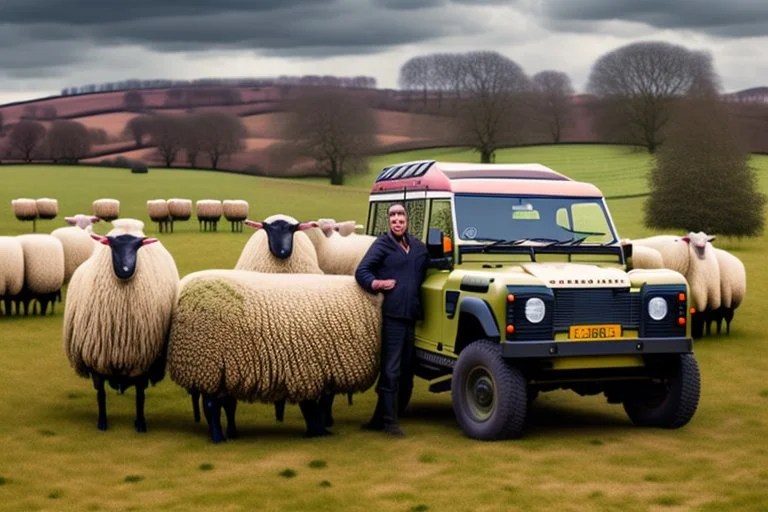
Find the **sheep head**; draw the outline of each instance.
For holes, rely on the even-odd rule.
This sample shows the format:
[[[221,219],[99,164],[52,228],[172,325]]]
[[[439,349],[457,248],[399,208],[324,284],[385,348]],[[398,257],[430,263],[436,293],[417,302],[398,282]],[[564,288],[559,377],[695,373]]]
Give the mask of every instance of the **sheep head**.
[[[78,215],[65,217],[65,221],[69,224],[80,228],[85,230],[91,226],[91,225],[100,221],[100,218],[96,216],[77,214]]]
[[[267,235],[269,249],[272,255],[280,259],[287,259],[292,255],[293,247],[293,236],[295,232],[318,227],[318,222],[300,222],[291,217],[283,215],[274,215],[260,222],[254,221],[248,219],[244,221],[245,224],[256,229],[264,229]]]
[[[687,235],[680,238],[683,241],[692,246],[697,257],[702,261],[705,257],[706,245],[717,238],[713,235],[708,235],[701,231],[697,233],[691,232]]]
[[[111,248],[113,270],[117,278],[123,281],[130,280],[135,273],[137,262],[137,254],[139,249],[144,246],[157,242],[157,238],[139,237],[127,234],[116,236],[102,236],[91,233],[91,238]]]

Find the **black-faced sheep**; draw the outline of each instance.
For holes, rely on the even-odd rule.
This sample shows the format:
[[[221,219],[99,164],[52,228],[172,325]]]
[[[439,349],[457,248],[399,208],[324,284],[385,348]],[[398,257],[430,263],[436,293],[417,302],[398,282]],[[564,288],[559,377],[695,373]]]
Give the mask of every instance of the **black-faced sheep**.
[[[377,376],[381,325],[381,297],[367,293],[359,287],[352,276],[335,276],[298,274],[289,276],[232,270],[212,270],[189,274],[180,283],[178,300],[174,311],[168,350],[168,371],[171,379],[185,389],[203,392],[205,413],[213,443],[225,440],[220,421],[221,406],[227,413],[229,438],[237,435],[234,418],[236,400],[271,402],[286,400],[299,403],[306,422],[308,436],[326,435],[325,421],[319,399],[325,395],[364,391],[372,386]]]
[[[76,373],[85,378],[91,378],[97,394],[98,412],[97,428],[107,430],[105,382],[121,393],[132,385],[136,387],[136,416],[135,427],[138,432],[146,432],[146,422],[144,416],[144,391],[149,383],[157,383],[164,377],[166,348],[172,310],[179,280],[178,270],[172,257],[157,239],[146,237],[143,232],[143,222],[132,219],[121,219],[113,222],[114,229],[105,237],[93,234],[93,238],[101,243],[92,256],[76,270],[69,285],[64,317],[63,338],[65,354]]]

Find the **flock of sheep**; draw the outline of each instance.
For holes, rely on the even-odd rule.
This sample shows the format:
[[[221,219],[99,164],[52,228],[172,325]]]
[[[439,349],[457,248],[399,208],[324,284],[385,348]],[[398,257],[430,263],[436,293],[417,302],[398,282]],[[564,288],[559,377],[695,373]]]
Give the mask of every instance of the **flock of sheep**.
[[[711,245],[716,236],[692,232],[684,236],[663,235],[631,240],[623,240],[623,243],[631,243],[633,247],[633,263],[636,268],[668,268],[685,276],[690,288],[691,305],[693,309],[691,326],[693,338],[703,337],[705,326],[707,334],[711,333],[712,322],[716,324],[717,332],[720,333],[723,320],[726,324],[726,330],[730,334],[730,324],[734,316],[735,309],[739,307],[746,295],[746,273],[744,265],[735,255]]]
[[[223,200],[203,199],[196,202],[196,211],[201,231],[217,231],[217,225],[222,216],[231,223],[231,232],[243,232],[243,222],[247,219],[249,211],[249,205],[247,201],[241,200]],[[177,221],[187,221],[192,215],[192,201],[188,199],[173,198],[168,200],[160,199],[147,201],[148,214],[151,220],[157,223],[160,232],[173,232],[173,224]]]

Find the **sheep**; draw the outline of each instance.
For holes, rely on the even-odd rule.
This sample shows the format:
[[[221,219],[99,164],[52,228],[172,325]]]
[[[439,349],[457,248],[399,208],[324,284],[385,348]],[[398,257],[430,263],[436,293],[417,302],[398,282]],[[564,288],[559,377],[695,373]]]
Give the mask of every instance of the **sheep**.
[[[179,280],[178,270],[172,256],[156,238],[147,238],[143,232],[143,222],[135,219],[113,220],[114,229],[106,236],[90,235],[101,244],[91,257],[76,270],[69,285],[64,317],[63,338],[64,352],[71,366],[79,376],[92,379],[97,395],[98,413],[97,428],[102,431],[107,429],[105,382],[122,393],[131,386],[136,386],[136,418],[134,425],[137,432],[146,432],[147,428],[144,412],[145,390],[150,383],[155,384],[164,378],[167,338],[170,328],[170,320]]]
[[[201,231],[217,231],[217,224],[222,215],[222,202],[218,200],[202,199],[204,200],[198,200],[196,204],[197,210],[197,215]]]
[[[690,254],[688,245],[681,240],[681,237],[673,235],[660,235],[651,237],[631,240],[626,240],[633,244],[633,250],[639,246],[649,247],[657,250],[662,256],[664,267],[675,271],[681,274],[686,275],[688,271],[690,262]]]
[[[226,219],[231,222],[231,228],[232,232],[243,232],[243,221],[248,218],[249,204],[243,200],[223,200],[223,213]]]
[[[158,229],[161,234],[164,230],[168,232],[172,223],[172,218],[169,211],[168,202],[163,199],[158,199],[156,200],[147,200],[147,206],[148,214],[151,221],[158,223]]]
[[[735,309],[739,307],[745,297],[746,291],[746,271],[744,265],[739,258],[724,250],[713,247],[715,256],[717,260],[720,273],[721,299],[721,306],[719,310],[715,311],[714,319],[717,327],[717,333],[721,333],[721,323],[724,318],[726,324],[726,332],[730,334],[730,324],[733,318]]]
[[[286,400],[299,403],[307,425],[306,436],[328,435],[319,398],[337,393],[360,392],[372,387],[377,375],[381,325],[381,295],[370,295],[359,287],[352,276],[340,276],[297,274],[288,279],[281,275],[234,270],[210,270],[189,274],[180,281],[178,299],[174,310],[168,348],[168,372],[172,381],[190,391],[202,392],[211,439],[215,443],[226,440],[221,428],[220,413],[223,405],[228,418],[227,437],[237,437],[234,419],[236,400],[271,402]]]
[[[111,222],[119,217],[120,200],[104,198],[93,201],[92,206],[92,211],[94,215],[108,222]]]
[[[51,307],[51,314],[53,314],[55,302],[61,298],[61,289],[64,283],[65,272],[64,253],[63,245],[59,239],[47,234],[26,234],[17,237],[23,251],[24,265],[24,285],[21,291],[15,298],[17,314],[20,314],[21,306],[24,305],[24,315],[28,316],[30,303],[34,301],[40,305],[40,314],[45,315],[49,304]]]
[[[187,221],[191,217],[192,211],[192,201],[189,199],[172,198],[167,200],[168,208],[173,221]]]
[[[663,258],[660,252],[654,248],[641,245],[632,244],[632,268],[643,269],[654,269],[665,268]]]
[[[55,218],[58,214],[58,203],[56,199],[48,198],[41,198],[36,200],[36,204],[38,212],[39,219],[51,220]]]
[[[337,223],[331,219],[318,219],[319,229],[308,230],[307,234],[315,247],[320,268],[327,274],[346,275],[353,275],[360,262],[376,238],[368,235],[360,235],[353,232],[355,228],[354,220],[341,223]],[[342,235],[341,231],[347,234]]]
[[[77,220],[72,217],[65,217],[72,220],[75,225],[56,229],[50,233],[62,243],[64,254],[64,284],[69,283],[74,272],[79,266],[91,256],[96,246],[96,242],[92,239],[90,235],[93,231],[90,223],[95,219],[98,221],[98,217],[82,216]],[[84,229],[78,226],[85,225],[86,221],[87,225]]]
[[[65,217],[65,221],[72,226],[76,226],[90,234],[93,233],[92,223],[93,224],[100,222],[100,218],[92,215],[77,214],[73,216],[69,216]]]
[[[308,222],[302,223],[287,215],[278,214],[269,217],[260,223],[247,219],[245,224],[258,230],[249,240],[241,253],[235,266],[236,270],[246,270],[273,273],[301,273],[322,274],[323,272],[319,266],[317,253],[314,246],[304,231],[318,226],[317,222]]]
[[[12,301],[22,290],[24,283],[24,253],[20,242],[17,237],[5,236],[0,236],[0,298],[5,306],[5,314],[9,316],[13,315],[12,306]]]
[[[13,199],[11,203],[13,211],[18,220],[25,221],[32,221],[33,225],[33,232],[36,232],[36,221],[38,217],[37,203],[34,199],[24,198]]]

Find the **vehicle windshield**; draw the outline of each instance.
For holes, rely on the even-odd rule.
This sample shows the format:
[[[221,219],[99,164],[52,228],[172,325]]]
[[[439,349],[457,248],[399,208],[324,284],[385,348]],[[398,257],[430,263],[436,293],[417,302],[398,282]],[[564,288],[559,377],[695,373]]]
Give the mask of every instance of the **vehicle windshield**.
[[[527,242],[539,242],[547,244],[610,244],[617,241],[601,198],[548,197],[496,195],[456,195],[455,197],[455,209],[459,239],[464,241],[493,242],[500,244],[523,244]]]

